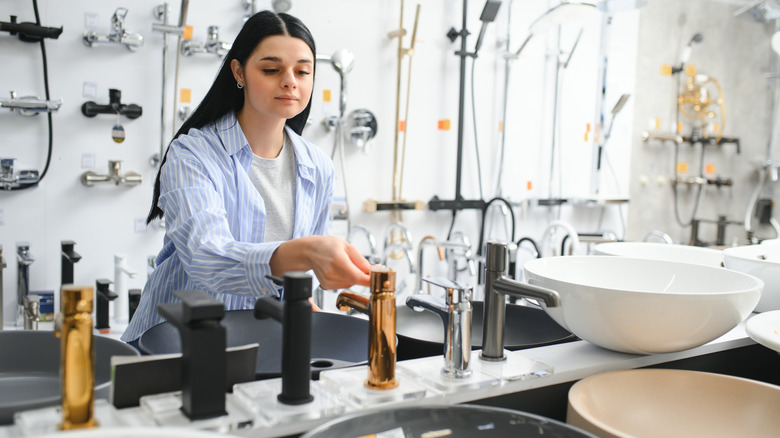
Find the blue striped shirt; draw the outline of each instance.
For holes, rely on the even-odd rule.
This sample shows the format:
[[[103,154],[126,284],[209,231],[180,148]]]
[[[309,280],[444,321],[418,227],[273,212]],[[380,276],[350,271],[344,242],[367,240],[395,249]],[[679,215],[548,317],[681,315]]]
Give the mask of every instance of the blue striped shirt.
[[[162,249],[157,257],[157,267],[146,283],[139,306],[121,340],[129,342],[136,339],[148,329],[165,320],[157,312],[158,304],[179,301],[171,292],[178,290],[203,290],[225,303],[226,309],[252,309],[258,296],[279,294],[278,288],[265,276],[271,273],[269,263],[272,255],[281,242],[264,242],[266,212],[263,199],[248,176],[253,153],[233,112],[200,129],[192,129],[172,142],[161,170],[159,205],[165,214],[166,230]],[[325,234],[330,211],[334,176],[333,163],[324,152],[286,127],[294,149],[296,166],[296,184],[293,238]]]

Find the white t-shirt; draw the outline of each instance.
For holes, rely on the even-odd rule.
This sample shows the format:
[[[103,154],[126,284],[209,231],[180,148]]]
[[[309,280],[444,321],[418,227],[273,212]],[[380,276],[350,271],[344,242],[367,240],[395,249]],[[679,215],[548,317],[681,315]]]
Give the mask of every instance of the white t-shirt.
[[[283,147],[278,157],[269,159],[254,155],[249,175],[250,179],[259,192],[265,202],[266,222],[264,241],[268,242],[290,240],[293,235],[296,183],[295,160],[294,150],[286,133],[285,132]]]

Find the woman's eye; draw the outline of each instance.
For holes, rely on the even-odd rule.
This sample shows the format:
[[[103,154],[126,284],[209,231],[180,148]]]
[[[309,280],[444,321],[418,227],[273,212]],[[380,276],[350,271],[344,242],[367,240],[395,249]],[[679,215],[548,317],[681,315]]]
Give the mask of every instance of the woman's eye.
[[[265,73],[275,73],[279,71],[278,69],[268,68],[261,70]]]
[[[303,75],[309,75],[310,73],[309,71],[305,70],[301,70],[297,72],[298,74]]]

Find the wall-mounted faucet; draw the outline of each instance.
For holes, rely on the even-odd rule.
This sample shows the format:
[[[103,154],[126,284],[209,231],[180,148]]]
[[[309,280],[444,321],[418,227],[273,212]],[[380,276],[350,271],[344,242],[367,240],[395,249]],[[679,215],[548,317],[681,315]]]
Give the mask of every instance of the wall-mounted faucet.
[[[129,50],[134,51],[138,50],[143,44],[143,36],[137,33],[132,33],[124,29],[123,22],[129,10],[121,7],[116,9],[111,20],[111,32],[108,34],[102,33],[92,30],[85,31],[83,35],[83,41],[86,46],[91,47],[95,44],[107,43],[124,44]]]
[[[35,170],[22,170],[16,176],[14,173],[14,163],[15,159],[11,158],[2,158],[0,161],[0,188],[7,190],[11,190],[17,187],[34,185],[38,183],[40,179],[39,171]]]
[[[445,363],[441,373],[449,377],[462,378],[469,376],[472,372],[470,368],[471,344],[471,332],[472,310],[471,302],[472,288],[443,278],[425,279],[425,281],[445,289],[445,299],[440,299],[422,294],[417,294],[407,297],[406,303],[409,308],[421,308],[433,312],[441,317],[444,327],[444,349],[443,354]]]
[[[114,320],[118,323],[123,324],[129,322],[129,295],[125,277],[135,278],[138,273],[127,265],[127,254],[114,254],[114,293],[118,296],[114,303]]]
[[[277,397],[280,403],[291,405],[297,405],[307,403],[313,400],[310,390],[311,366],[312,307],[308,300],[312,295],[312,277],[304,272],[288,272],[281,278],[269,276],[275,283],[283,286],[284,303],[274,297],[264,296],[257,299],[254,309],[254,316],[259,319],[270,317],[282,324],[282,391]]]
[[[485,290],[482,350],[480,357],[485,360],[492,361],[503,361],[506,357],[503,350],[504,344],[504,337],[506,302],[504,295],[509,295],[515,298],[532,298],[543,301],[547,307],[560,307],[560,296],[557,292],[518,282],[506,276],[508,269],[508,251],[506,243],[486,242],[485,276],[486,280]]]
[[[21,326],[24,319],[24,311],[25,299],[29,293],[29,271],[30,265],[36,260],[30,251],[29,242],[16,242],[17,273],[17,304],[18,305],[16,326]]]
[[[61,285],[69,284],[73,284],[74,280],[74,264],[78,262],[82,257],[74,250],[75,242],[70,240],[63,240],[61,243]]]
[[[370,283],[371,297],[367,298],[361,295],[351,292],[341,292],[337,298],[337,307],[342,311],[354,309],[369,316],[368,375],[365,386],[371,389],[380,390],[392,389],[398,386],[398,382],[395,377],[396,353],[396,310],[394,293],[395,289],[395,270],[383,267],[374,267],[371,271]]]
[[[233,45],[219,40],[219,30],[218,26],[210,26],[207,28],[208,34],[205,42],[195,42],[191,40],[183,40],[181,46],[181,55],[190,56],[197,53],[204,53],[215,54],[220,58],[225,56]]]
[[[61,339],[61,361],[60,366],[62,405],[62,422],[59,427],[62,430],[89,428],[97,426],[93,413],[94,403],[95,362],[91,313],[93,309],[93,290],[89,287],[67,285],[61,288],[60,302],[61,311],[56,318],[54,334]]]
[[[86,186],[92,186],[97,183],[112,182],[116,185],[126,185],[133,186],[141,184],[142,180],[142,176],[136,172],[128,172],[124,175],[121,175],[121,160],[108,160],[109,173],[106,175],[101,175],[91,171],[84,172],[81,176],[81,182]]]
[[[136,119],[142,115],[142,107],[135,104],[127,104],[121,103],[121,90],[115,89],[109,89],[109,104],[98,104],[93,101],[89,101],[84,103],[81,108],[82,114],[88,117],[94,117],[99,114],[104,114],[123,115],[131,119]]]
[[[33,116],[38,114],[41,112],[53,112],[58,110],[62,104],[62,97],[57,101],[39,99],[38,97],[33,96],[17,97],[17,93],[14,91],[10,91],[10,98],[0,98],[0,107],[4,108],[8,108],[17,113],[24,116]]]

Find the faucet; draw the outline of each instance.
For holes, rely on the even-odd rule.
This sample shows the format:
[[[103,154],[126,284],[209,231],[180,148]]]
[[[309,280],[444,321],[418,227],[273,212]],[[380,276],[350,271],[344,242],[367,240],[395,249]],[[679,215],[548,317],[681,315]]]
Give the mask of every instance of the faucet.
[[[227,364],[226,359],[226,329],[220,322],[224,316],[224,304],[214,298],[205,292],[196,290],[174,291],[174,295],[181,299],[181,303],[166,303],[157,305],[159,313],[178,328],[181,337],[182,357],[182,411],[192,421],[226,415],[225,407],[226,397],[225,393]]]
[[[411,308],[422,308],[430,311],[440,316],[443,322],[445,333],[443,354],[445,363],[441,373],[448,377],[461,378],[468,377],[473,372],[470,368],[472,307],[470,301],[472,293],[472,288],[444,278],[429,278],[424,281],[446,289],[445,299],[440,299],[422,294],[417,294],[407,297],[406,305]]]
[[[142,180],[142,176],[136,172],[127,172],[123,177],[121,174],[121,160],[109,160],[109,173],[106,175],[101,175],[91,171],[87,171],[82,174],[81,179],[82,184],[89,187],[93,186],[97,183],[108,182],[113,182],[117,185],[128,185],[132,186],[141,184]]]
[[[508,295],[518,298],[528,297],[543,301],[547,307],[559,307],[561,302],[559,294],[555,291],[519,282],[506,276],[508,265],[508,253],[507,244],[496,242],[487,242],[486,249],[485,272],[486,281],[485,290],[482,351],[480,357],[488,361],[502,361],[506,358],[503,352],[506,304],[504,295]]]
[[[129,50],[134,51],[138,50],[143,44],[143,36],[137,33],[132,33],[124,29],[123,23],[128,11],[126,8],[120,7],[115,10],[111,20],[111,33],[107,34],[102,33],[92,30],[85,31],[83,35],[83,41],[86,46],[91,47],[95,44],[102,43],[115,43],[125,45]]]
[[[25,296],[23,301],[24,317],[24,330],[38,330],[38,323],[40,320],[40,303],[39,298],[35,295]]]
[[[371,295],[370,299],[353,292],[342,292],[338,295],[336,304],[339,310],[344,311],[354,309],[369,316],[368,375],[365,385],[368,389],[383,390],[391,389],[398,386],[398,382],[395,377],[396,353],[396,310],[394,293],[395,289],[395,270],[379,266],[371,269],[370,285]]]
[[[372,264],[376,264],[379,262],[377,254],[377,243],[375,237],[366,227],[359,225],[353,225],[349,230],[347,241],[352,241],[352,237],[355,232],[360,232],[364,234],[369,244],[370,254],[366,256],[367,260]]]
[[[544,232],[541,240],[541,244],[543,248],[553,236],[554,231],[558,228],[562,228],[567,233],[564,239],[572,239],[569,248],[569,255],[570,255],[577,251],[580,241],[579,235],[572,225],[567,222],[560,220],[556,220],[551,223]],[[561,250],[561,255],[565,255],[565,240],[564,241]],[[553,246],[552,253],[555,256],[555,250]]]
[[[59,426],[59,430],[66,430],[95,427],[99,425],[93,416],[94,404],[95,362],[91,312],[93,308],[93,290],[89,287],[66,285],[61,288],[61,310],[56,319],[54,334],[61,339],[61,361],[60,366],[62,405],[62,422]]]
[[[61,243],[61,285],[70,284],[74,283],[74,264],[78,262],[82,257],[74,251],[75,241],[63,240]]]
[[[3,313],[3,271],[7,266],[7,265],[3,256],[3,249],[1,244],[0,247],[0,331],[2,331],[4,322]]]
[[[15,159],[11,158],[0,158],[0,188],[7,190],[11,190],[20,187],[27,187],[32,186],[38,183],[40,179],[40,173],[36,170],[22,170],[18,172],[18,175],[14,175],[14,171],[13,168]]]
[[[415,262],[410,249],[403,245],[399,243],[392,243],[385,246],[382,260],[380,264],[385,265],[389,258],[399,258],[404,257],[407,261],[409,268],[410,273],[415,273]],[[402,255],[398,257],[392,257],[396,253],[401,253]]]
[[[439,242],[432,236],[425,236],[418,246],[417,260],[418,258],[417,274],[417,279],[414,293],[424,293],[422,286],[424,272],[423,267],[423,256],[425,248],[431,246],[437,247],[440,261],[445,259],[444,249],[450,250],[457,249],[462,249],[466,251],[467,256],[471,254],[467,243],[454,241]],[[456,259],[453,257],[449,264],[448,271],[448,278],[453,281],[457,281],[456,276],[457,268],[455,265]],[[473,260],[469,259],[470,268],[473,268]]]
[[[449,241],[447,243],[449,247],[448,251],[448,255],[453,256],[456,249],[463,249],[463,254],[461,255],[467,262],[469,273],[472,276],[476,275],[476,271],[475,260],[472,253],[469,239],[462,231],[456,231],[451,234]],[[458,269],[457,264],[457,259],[450,260],[449,269],[449,276],[450,280],[456,281]],[[457,245],[458,242],[462,245]]]
[[[117,298],[117,295],[113,292],[109,290],[110,280],[106,279],[96,279],[96,286],[96,316],[95,318],[96,322],[95,328],[102,332],[106,332],[110,329],[109,318],[109,302]]]
[[[187,56],[191,56],[196,53],[210,53],[215,54],[220,58],[226,56],[232,45],[229,43],[223,42],[219,40],[219,30],[218,26],[209,26],[207,29],[208,34],[206,42],[194,42],[191,40],[183,40],[181,44],[181,54]]]
[[[119,323],[126,323],[129,319],[129,298],[127,285],[125,281],[125,277],[136,278],[137,272],[133,270],[127,265],[127,254],[114,254],[114,292],[117,296],[117,299],[114,303],[114,320]]]
[[[53,112],[59,110],[62,104],[62,97],[57,101],[41,99],[33,96],[17,97],[17,93],[14,91],[10,91],[10,98],[0,98],[0,108],[8,108],[12,111],[24,116],[31,116],[36,115],[41,112]]]
[[[28,242],[17,242],[16,246],[17,254],[17,304],[18,308],[17,315],[17,325],[21,325],[24,315],[24,307],[25,299],[29,292],[29,271],[30,265],[36,260],[30,252],[30,251]]]
[[[398,223],[391,223],[386,229],[384,241],[384,247],[386,248],[392,244],[397,243],[408,251],[412,251],[413,249],[411,237],[410,233],[406,227]],[[400,255],[394,256],[396,259],[401,257]],[[396,234],[400,232],[400,236]]]
[[[254,309],[255,318],[261,319],[269,316],[282,324],[282,391],[277,397],[280,403],[291,405],[297,405],[310,402],[314,399],[310,393],[311,366],[312,307],[308,300],[312,295],[312,277],[304,272],[288,272],[281,278],[269,276],[274,282],[283,286],[283,294],[284,302],[279,301],[273,296],[264,296],[257,299]]]

